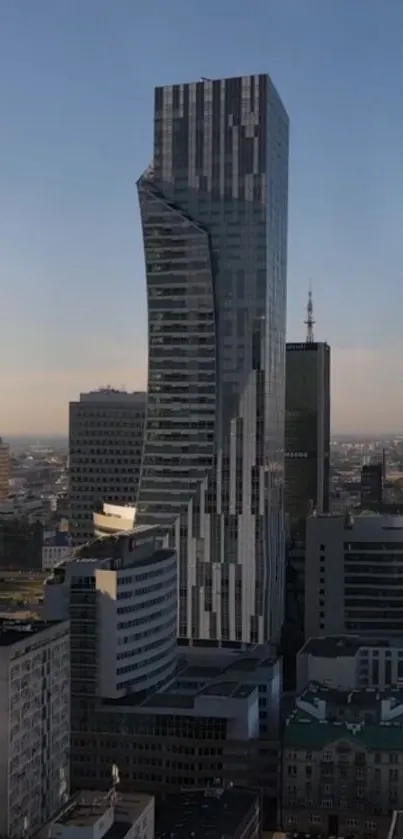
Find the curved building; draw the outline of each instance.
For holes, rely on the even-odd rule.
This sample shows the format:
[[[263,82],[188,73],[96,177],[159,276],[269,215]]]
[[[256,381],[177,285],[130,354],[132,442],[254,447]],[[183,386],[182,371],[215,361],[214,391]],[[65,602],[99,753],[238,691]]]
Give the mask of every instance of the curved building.
[[[283,618],[283,489],[288,143],[288,117],[269,76],[259,75],[157,88],[155,94],[155,131],[153,163],[138,182],[146,265],[149,325],[149,371],[146,431],[137,513],[139,522],[163,522],[170,527],[179,557],[179,633],[180,637],[255,642],[277,636]]]
[[[129,693],[138,693],[155,689],[164,684],[173,676],[177,664],[176,641],[177,617],[177,564],[175,550],[162,547],[163,541],[160,528],[141,527],[135,532],[96,539],[75,550],[70,560],[56,569],[45,585],[44,609],[48,619],[55,620],[69,617],[73,667],[74,694],[112,699],[118,699]]]

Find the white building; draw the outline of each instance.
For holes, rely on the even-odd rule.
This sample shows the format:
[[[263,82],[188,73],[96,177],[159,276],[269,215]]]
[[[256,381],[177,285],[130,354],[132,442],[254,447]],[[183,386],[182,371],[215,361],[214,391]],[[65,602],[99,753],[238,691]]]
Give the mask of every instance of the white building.
[[[2,621],[0,623],[0,835],[13,839],[31,835],[50,819],[69,796],[70,688],[69,622],[54,623]]]
[[[92,790],[79,793],[61,810],[56,819],[41,832],[37,839],[102,839],[107,836],[111,839],[154,839],[155,833],[154,828],[155,818],[154,798],[149,795],[134,793],[118,793],[114,796],[105,794],[105,792]]]
[[[121,505],[135,505],[137,497],[141,462],[146,404],[146,394],[141,392],[131,393],[110,388],[104,388],[97,391],[80,394],[80,401],[70,402],[69,437],[69,483],[70,505],[70,528],[75,544],[83,543],[93,536],[93,512],[105,502]]]
[[[307,518],[305,574],[305,634],[307,638],[354,633],[361,635],[397,635],[403,631],[403,516],[362,513],[356,516],[317,515]]]
[[[136,510],[135,506],[126,506],[103,503],[102,512],[93,512],[93,525],[94,535],[97,537],[107,536],[119,532],[125,532],[133,531],[135,526]]]
[[[82,675],[86,680],[90,661],[86,660],[85,644],[97,644],[96,696],[115,700],[131,691],[136,693],[156,686],[172,675],[176,666],[177,610],[177,566],[175,550],[162,548],[163,538],[160,528],[143,526],[130,534],[121,534],[95,540],[79,548],[63,567],[55,569],[55,574],[45,585],[44,610],[48,618],[62,618],[69,615],[88,617],[88,622],[84,627],[81,620],[72,622],[71,637],[73,650],[81,651]],[[96,606],[96,621],[89,623],[92,605]]]

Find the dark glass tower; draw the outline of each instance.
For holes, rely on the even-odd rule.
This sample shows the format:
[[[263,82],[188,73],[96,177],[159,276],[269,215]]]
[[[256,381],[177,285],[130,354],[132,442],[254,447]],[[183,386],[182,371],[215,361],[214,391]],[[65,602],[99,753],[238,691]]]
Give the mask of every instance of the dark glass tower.
[[[315,509],[319,512],[329,512],[330,476],[329,472],[330,460],[330,348],[328,344],[308,341],[304,343],[288,343],[286,353],[286,381],[285,482],[286,486],[285,501],[285,509],[289,516],[292,535],[296,528],[304,528],[306,516]]]
[[[154,161],[138,182],[146,265],[149,325],[148,413],[138,511],[138,522],[167,522],[178,550],[180,586],[179,633],[182,637],[240,641],[262,641],[279,633],[283,617],[284,550],[283,525],[283,483],[288,157],[288,117],[269,76],[261,75],[170,86],[155,89]]]

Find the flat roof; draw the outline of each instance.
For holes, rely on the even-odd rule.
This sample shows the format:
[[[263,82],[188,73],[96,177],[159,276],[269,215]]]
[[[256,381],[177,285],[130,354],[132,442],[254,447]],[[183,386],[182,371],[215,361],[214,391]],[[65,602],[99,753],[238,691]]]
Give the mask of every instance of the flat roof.
[[[357,653],[359,649],[364,648],[382,647],[383,648],[403,648],[403,639],[386,637],[387,638],[365,637],[351,635],[349,636],[327,636],[309,639],[300,650],[298,654],[309,654],[318,657],[334,658],[353,655]]]
[[[234,787],[229,789],[222,790],[215,788],[200,791],[179,793],[175,795],[168,795],[164,802],[157,808],[156,814],[155,835],[156,839],[189,839],[190,835],[194,839],[220,839],[224,836],[232,837],[240,825],[248,816],[252,807],[255,807],[259,800],[258,792],[252,790]]]
[[[104,815],[111,806],[111,802],[104,791],[90,790],[78,793],[63,807],[58,816],[52,820],[53,824],[75,827],[91,827]],[[115,808],[119,813],[119,821],[115,820],[105,835],[109,839],[123,839],[134,822],[138,819],[154,799],[151,795],[140,793],[123,793],[117,792]]]
[[[58,625],[67,627],[68,621],[57,621],[17,620],[12,620],[5,618],[0,618],[0,647],[5,647],[14,645],[25,640],[29,640],[36,635]]]

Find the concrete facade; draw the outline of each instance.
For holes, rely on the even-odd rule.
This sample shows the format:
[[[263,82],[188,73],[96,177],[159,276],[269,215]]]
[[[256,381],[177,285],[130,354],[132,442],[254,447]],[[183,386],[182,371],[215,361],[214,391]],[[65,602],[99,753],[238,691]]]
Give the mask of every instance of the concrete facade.
[[[305,638],[312,638],[327,635],[339,635],[353,633],[370,636],[379,635],[389,636],[399,634],[403,628],[403,589],[399,582],[403,573],[403,517],[396,515],[383,515],[364,512],[355,516],[319,515],[307,518],[305,569]]]
[[[65,622],[51,624],[39,622],[29,623],[2,620],[0,624],[0,834],[13,839],[31,835],[50,819],[69,796],[70,776],[69,751],[70,747],[69,644],[69,623]]]
[[[312,682],[318,682],[330,688],[345,690],[353,690],[366,687],[378,689],[403,686],[403,639],[373,639],[356,636],[331,636],[308,640],[297,654],[297,691],[301,692]]]

